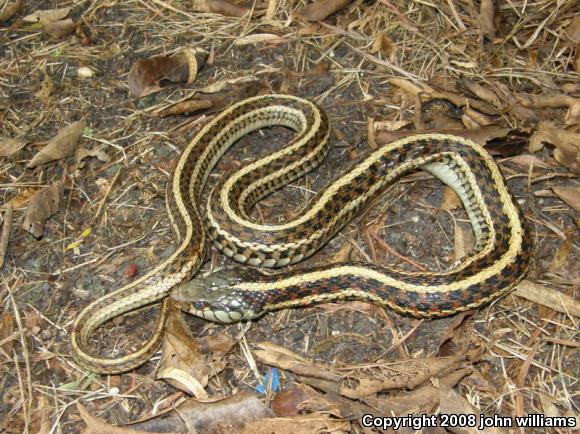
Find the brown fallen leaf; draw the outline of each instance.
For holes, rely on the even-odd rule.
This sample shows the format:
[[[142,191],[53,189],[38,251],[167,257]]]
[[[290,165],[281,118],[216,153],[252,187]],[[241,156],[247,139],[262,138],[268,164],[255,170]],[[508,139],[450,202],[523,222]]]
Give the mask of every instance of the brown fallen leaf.
[[[251,82],[235,84],[226,90],[221,86],[200,90],[197,94],[202,94],[211,93],[212,95],[195,96],[193,99],[189,99],[172,104],[153,113],[161,117],[177,115],[187,113],[195,113],[203,110],[205,114],[214,113],[222,110],[230,105],[232,101],[236,101],[251,97],[267,90],[265,86],[262,82],[252,81]]]
[[[521,99],[522,104],[527,107],[538,108],[548,108],[569,107],[565,117],[565,124],[569,126],[579,124],[580,122],[580,99],[564,94],[555,94],[551,95],[531,95]]]
[[[89,412],[84,406],[77,402],[77,409],[83,421],[86,425],[85,434],[147,434],[150,432],[140,430],[125,426],[116,426],[109,424],[102,419],[91,414]],[[178,434],[179,431],[172,432],[166,431],[162,431],[166,434]]]
[[[59,209],[64,189],[62,182],[58,181],[57,182],[36,192],[31,198],[22,226],[23,229],[31,233],[35,238],[39,239],[43,236],[46,220],[56,213]]]
[[[461,205],[461,199],[453,189],[448,186],[444,186],[443,193],[441,203],[439,207],[442,210],[448,211],[456,209]]]
[[[69,18],[62,20],[56,21],[44,24],[43,27],[43,31],[50,36],[57,38],[62,38],[68,35],[74,31],[78,26],[80,22],[76,22]]]
[[[295,373],[299,375],[318,378],[337,383],[341,381],[343,377],[322,364],[315,363],[283,347],[267,342],[258,343],[259,350],[256,350],[254,354],[257,359],[266,364],[284,369]]]
[[[474,245],[474,240],[473,231],[469,230],[469,225],[465,223],[459,222],[455,222],[454,229],[454,259],[456,263],[466,256],[470,252]]]
[[[262,419],[248,424],[238,433],[243,434],[267,434],[278,433],[282,434],[286,433],[299,434],[326,433],[347,433],[352,432],[351,424],[348,421],[336,419],[329,415],[324,413],[315,413],[307,415],[283,418],[276,418]]]
[[[0,23],[7,21],[11,18],[18,12],[22,9],[23,4],[23,0],[14,0],[16,1],[8,2],[4,3],[4,7],[0,11]]]
[[[208,365],[200,350],[198,340],[194,338],[184,321],[183,316],[180,310],[171,305],[165,327],[165,338],[163,344],[162,358],[157,377],[165,380],[176,388],[183,390],[199,399],[208,399],[205,390],[208,380]]]
[[[207,52],[199,49],[193,49],[187,48],[176,53],[170,56],[154,56],[135,62],[131,68],[128,77],[128,85],[131,92],[138,97],[142,97],[157,92],[162,88],[160,84],[161,80],[168,80],[175,83],[192,83],[195,79],[198,72],[204,67],[207,56]]]
[[[580,172],[580,133],[576,133],[556,127],[547,122],[543,122],[530,138],[529,147],[531,152],[536,152],[544,146],[544,142],[555,146],[554,157],[560,164],[576,172]]]
[[[75,153],[75,168],[79,169],[83,168],[85,164],[84,159],[93,157],[103,162],[109,162],[111,158],[104,150],[100,149],[91,149],[91,150],[84,148],[78,148]]]
[[[14,342],[18,337],[17,335],[14,335],[14,317],[9,311],[5,311],[2,315],[0,321],[0,340],[2,348],[6,354],[13,354]]]
[[[343,9],[350,4],[354,0],[318,0],[304,7],[297,12],[296,16],[310,22],[321,21],[333,14]]]
[[[563,243],[561,244],[553,258],[550,265],[550,270],[556,270],[560,268],[565,263],[569,256],[573,246],[573,239],[571,236],[567,236]]]
[[[197,12],[207,12],[214,13],[226,16],[236,17],[240,18],[249,13],[252,10],[247,7],[239,5],[223,0],[190,0],[191,9]]]
[[[7,202],[6,206],[10,206],[13,208],[21,208],[24,204],[28,203],[31,198],[38,190],[34,188],[25,188],[16,196],[11,199]]]
[[[65,18],[71,10],[71,7],[67,7],[63,8],[44,10],[39,10],[32,13],[24,17],[22,21],[30,23],[35,23],[39,22],[45,24],[61,20]]]
[[[26,168],[34,168],[40,165],[57,160],[65,159],[74,154],[75,150],[86,124],[84,120],[74,122],[74,123],[62,129],[57,136],[50,140],[47,145],[38,152],[28,164]]]
[[[471,345],[472,339],[474,335],[474,329],[473,329],[475,321],[473,316],[473,312],[463,312],[453,317],[451,322],[446,328],[440,339],[438,347],[439,347],[437,355],[441,357],[449,356],[455,354],[466,354]]]
[[[358,378],[358,385],[352,382],[343,382],[340,386],[340,394],[352,399],[358,399],[366,396],[370,396],[382,391],[394,389],[412,389],[434,377],[440,376],[460,368],[465,363],[465,358],[462,354],[461,356],[432,358],[412,359],[395,363],[390,363],[382,366],[381,373],[377,373],[371,378]]]
[[[424,414],[433,414],[435,410],[439,407],[439,388],[432,383],[438,383],[439,386],[444,385],[449,387],[453,387],[463,378],[474,371],[471,367],[459,369],[437,379],[437,382],[429,382],[413,390],[400,392],[395,395],[390,394],[388,397],[365,397],[360,400],[375,409],[382,415],[406,416],[409,414],[419,415]]]
[[[370,51],[371,54],[375,54],[379,52],[386,58],[391,58],[395,54],[396,50],[396,45],[388,35],[386,31],[378,32],[372,45]]]
[[[580,187],[552,187],[552,191],[563,201],[573,209],[580,212]]]
[[[495,37],[495,21],[494,0],[482,0],[480,6],[479,23],[479,27],[482,35],[489,39],[491,41],[493,41]]]
[[[23,138],[0,138],[0,157],[10,157],[14,155],[26,146],[30,142]]]
[[[450,423],[448,428],[451,432],[461,434],[479,434],[482,432],[493,434],[507,433],[508,431],[492,426],[487,426],[483,432],[479,430],[481,415],[480,410],[473,406],[462,396],[457,393],[450,387],[444,384],[440,384],[439,391],[440,410],[441,414],[457,416],[464,415],[468,418],[473,417],[471,424],[468,419],[466,426],[460,426],[463,424],[458,424]]]
[[[580,316],[580,301],[577,300],[555,289],[550,288],[540,284],[534,283],[528,280],[523,280],[515,289],[514,294],[529,301],[542,305],[559,312],[564,313],[578,317]]]
[[[218,399],[211,402],[199,402],[193,399],[186,400],[175,408],[171,408],[164,412],[142,421],[136,422],[127,427],[153,432],[165,432],[169,430],[173,432],[206,434],[223,433],[239,433],[243,426],[254,421],[260,421],[266,418],[274,417],[274,413],[253,393],[243,392],[223,399]]]

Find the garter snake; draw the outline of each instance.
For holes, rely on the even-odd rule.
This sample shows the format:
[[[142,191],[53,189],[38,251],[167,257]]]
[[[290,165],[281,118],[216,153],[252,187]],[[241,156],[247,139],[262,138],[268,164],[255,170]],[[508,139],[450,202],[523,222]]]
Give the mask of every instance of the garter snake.
[[[258,317],[267,311],[331,300],[365,299],[413,316],[438,317],[482,306],[506,293],[524,277],[530,263],[531,241],[524,229],[520,210],[514,202],[494,161],[482,147],[461,137],[433,134],[416,135],[390,143],[373,152],[321,191],[301,214],[283,224],[263,224],[249,218],[249,210],[257,201],[316,167],[324,158],[329,148],[329,124],[325,113],[315,104],[301,98],[283,95],[266,95],[246,99],[225,110],[201,129],[181,155],[167,188],[167,208],[178,244],[172,255],[141,278],[89,304],[77,317],[71,335],[73,353],[82,366],[97,372],[116,373],[131,370],[147,361],[160,345],[167,308],[167,295],[174,289],[173,299],[183,309],[209,320],[228,322]],[[454,189],[462,200],[477,239],[472,254],[451,270],[443,272],[407,272],[366,263],[343,263],[270,276],[256,276],[248,282],[233,279],[214,287],[200,288],[199,281],[185,282],[199,270],[210,242],[228,256],[244,264],[263,267],[279,267],[298,262],[311,255],[331,238],[386,186],[402,175],[416,169],[426,170]],[[236,172],[213,190],[205,208],[202,193],[210,172],[226,150],[241,137],[253,131],[275,125],[288,127],[297,133],[286,147]],[[140,349],[123,357],[111,358],[92,353],[88,342],[95,330],[111,319],[164,299],[152,335]]]

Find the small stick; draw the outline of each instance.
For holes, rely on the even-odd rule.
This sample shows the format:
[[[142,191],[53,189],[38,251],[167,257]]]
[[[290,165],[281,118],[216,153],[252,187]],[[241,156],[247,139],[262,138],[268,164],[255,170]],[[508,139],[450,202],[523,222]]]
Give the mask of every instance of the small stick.
[[[13,218],[13,210],[12,206],[8,204],[5,211],[4,216],[3,228],[2,233],[0,239],[0,270],[4,263],[8,245],[11,229]]]
[[[97,222],[100,217],[106,201],[111,192],[113,187],[118,179],[121,171],[121,167],[118,170],[111,181],[110,185],[105,193],[103,198],[100,203],[94,219],[93,222]]]

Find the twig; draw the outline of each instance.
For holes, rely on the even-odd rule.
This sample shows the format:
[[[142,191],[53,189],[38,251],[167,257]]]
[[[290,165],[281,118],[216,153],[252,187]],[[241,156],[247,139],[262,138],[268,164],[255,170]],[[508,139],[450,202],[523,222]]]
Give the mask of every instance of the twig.
[[[98,209],[94,218],[93,222],[97,222],[100,217],[101,214],[104,207],[104,205],[112,189],[119,177],[121,171],[121,167],[118,170],[111,181],[108,188],[103,197],[99,205]]]
[[[8,204],[5,211],[4,216],[3,228],[2,233],[0,239],[0,270],[4,263],[8,245],[11,229],[13,218],[13,210],[12,206]]]

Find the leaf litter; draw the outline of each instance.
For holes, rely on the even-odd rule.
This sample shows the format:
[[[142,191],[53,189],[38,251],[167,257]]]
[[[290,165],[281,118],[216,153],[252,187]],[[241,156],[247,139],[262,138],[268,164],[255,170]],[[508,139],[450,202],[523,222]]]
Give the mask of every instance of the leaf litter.
[[[19,325],[16,315],[0,345],[4,358],[1,429],[21,433],[24,426],[80,432],[82,419],[92,432],[131,432],[143,429],[170,432],[347,432],[361,430],[362,414],[401,415],[438,412],[514,416],[530,413],[577,416],[578,298],[578,121],[579,23],[571,1],[530,3],[407,2],[384,0],[371,5],[348,1],[308,3],[268,1],[253,6],[210,0],[177,5],[157,0],[146,4],[113,2],[46,11],[29,6],[23,18],[21,2],[5,2],[0,14],[9,49],[0,62],[8,86],[0,91],[0,121],[3,215],[11,208],[15,223],[7,239],[2,291],[17,312],[39,320]],[[442,320],[417,321],[358,302],[278,312],[252,324],[223,327],[188,317],[189,332],[177,313],[170,319],[163,355],[132,374],[104,378],[83,375],[70,357],[67,333],[80,307],[135,277],[126,272],[129,263],[140,273],[158,264],[174,246],[164,206],[164,189],[179,152],[212,115],[242,98],[269,92],[293,93],[313,99],[330,114],[335,145],[326,163],[316,172],[258,203],[252,216],[262,221],[284,221],[337,174],[378,145],[422,131],[455,133],[487,146],[496,157],[536,239],[535,268],[515,292],[487,309]],[[472,234],[458,199],[429,176],[413,173],[388,189],[375,207],[349,225],[312,261],[369,260],[411,270],[445,270],[469,252]],[[147,311],[116,321],[95,336],[94,343],[98,352],[112,356],[131,351],[149,333],[152,313]],[[285,130],[263,131],[243,140],[219,163],[216,177],[284,145],[291,137]],[[209,54],[202,69],[183,59],[173,64],[180,47],[196,47]],[[278,369],[282,391],[254,394],[272,369]],[[37,148],[72,116],[84,119],[65,128],[35,155]],[[78,147],[87,124],[98,147]],[[140,74],[129,72],[149,59],[161,59]],[[228,263],[212,251],[208,267]],[[64,21],[64,27],[48,33],[51,23]],[[125,424],[146,417],[150,426]],[[81,68],[96,72],[79,79]],[[176,407],[168,418],[161,410]],[[85,407],[70,406],[79,399]]]

